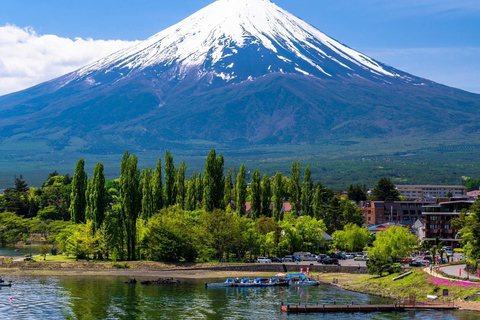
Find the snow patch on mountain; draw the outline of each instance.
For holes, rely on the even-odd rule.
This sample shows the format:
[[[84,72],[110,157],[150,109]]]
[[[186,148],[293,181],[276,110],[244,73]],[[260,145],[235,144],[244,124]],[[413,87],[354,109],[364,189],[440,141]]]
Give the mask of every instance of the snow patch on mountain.
[[[227,82],[238,77],[239,81],[246,80],[239,75],[232,76],[233,67],[243,67],[231,61],[241,50],[250,47],[261,53],[260,60],[266,60],[262,73],[253,77],[275,72],[297,73],[322,77],[331,77],[339,74],[339,70],[343,70],[344,75],[361,71],[376,77],[400,77],[392,68],[377,62],[329,37],[317,29],[267,0],[218,0],[178,23],[158,33],[135,46],[119,51],[76,72],[76,77],[87,77],[94,73],[106,73],[116,71],[119,77],[125,77],[133,72],[158,65],[164,69],[173,68],[176,79],[182,79],[193,69],[199,69],[198,75],[210,74],[219,76]],[[275,56],[280,60],[276,63],[270,59]],[[126,75],[120,76],[120,72]]]

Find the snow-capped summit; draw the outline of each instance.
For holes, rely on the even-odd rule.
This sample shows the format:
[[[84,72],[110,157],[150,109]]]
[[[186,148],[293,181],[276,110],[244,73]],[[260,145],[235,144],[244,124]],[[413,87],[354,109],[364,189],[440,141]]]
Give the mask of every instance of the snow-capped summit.
[[[424,146],[425,140],[442,139],[465,142],[468,134],[477,144],[480,118],[480,96],[449,88],[409,74],[374,60],[329,37],[317,29],[267,0],[218,0],[171,27],[130,48],[120,51],[79,70],[23,91],[0,97],[0,144],[7,143],[15,150],[32,150],[36,155],[64,149],[70,153],[122,153],[126,149],[148,150],[171,149],[195,150],[212,146],[225,146],[236,153],[239,146],[262,146],[248,151],[257,155],[267,145],[283,144],[356,146],[354,150],[374,150],[379,154],[390,154],[398,141],[408,141],[409,145]],[[379,137],[382,144],[368,142]],[[278,157],[290,157],[279,151]]]
[[[218,0],[178,23],[158,33],[139,44],[111,55],[78,71],[75,76],[88,76],[91,83],[95,83],[95,73],[116,73],[118,79],[145,68],[154,67],[159,77],[167,75],[171,79],[182,79],[193,71],[196,78],[209,76],[210,82],[219,78],[225,81],[239,82],[256,78],[269,73],[293,73],[316,76],[321,78],[359,75],[363,77],[402,77],[392,68],[382,64],[352,49],[329,37],[314,27],[267,0]]]

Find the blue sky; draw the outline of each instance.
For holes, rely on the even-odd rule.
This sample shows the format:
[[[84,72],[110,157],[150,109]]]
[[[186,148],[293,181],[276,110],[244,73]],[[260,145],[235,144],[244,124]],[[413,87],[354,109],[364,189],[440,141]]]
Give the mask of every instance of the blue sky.
[[[330,36],[381,61],[400,69],[438,82],[470,91],[480,93],[480,0],[278,0],[275,3],[313,25]],[[0,34],[0,85],[11,91],[16,91],[17,71],[23,81],[18,87],[30,85],[32,81],[41,82],[96,58],[90,51],[96,51],[100,54],[129,44],[129,41],[142,40],[177,22],[212,2],[207,0],[146,1],[98,0],[50,0],[46,1],[30,0],[0,0],[0,26],[15,26],[22,30],[2,29],[8,36]],[[59,55],[52,57],[42,53],[41,44],[50,47],[57,42],[66,48],[62,54],[75,53],[75,58],[53,64],[33,61],[37,55],[39,59],[62,59]],[[29,52],[17,43],[17,50],[10,48],[12,41],[35,43],[35,49],[28,55],[33,67],[21,66],[14,58],[25,60],[19,52]],[[77,42],[75,38],[94,39],[89,42]],[[44,35],[54,35],[56,39],[48,38]],[[99,42],[102,49],[94,49]],[[20,34],[27,29],[28,36]],[[75,49],[80,44],[83,50]],[[124,40],[120,41],[106,41],[102,40]],[[17,64],[18,68],[10,67]],[[19,36],[18,40],[11,39]]]

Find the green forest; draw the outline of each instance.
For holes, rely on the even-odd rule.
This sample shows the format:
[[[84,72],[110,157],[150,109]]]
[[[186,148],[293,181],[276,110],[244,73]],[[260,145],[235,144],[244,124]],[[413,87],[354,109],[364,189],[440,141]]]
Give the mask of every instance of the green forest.
[[[125,151],[120,166],[120,178],[106,181],[102,162],[96,164],[92,177],[86,176],[84,159],[77,161],[73,177],[52,172],[40,188],[29,187],[21,176],[15,179],[15,187],[6,189],[0,200],[0,242],[4,244],[27,243],[31,234],[42,235],[58,251],[80,258],[124,260],[187,261],[241,261],[259,255],[283,255],[297,251],[308,251],[317,252],[324,245],[323,232],[331,234],[349,224],[363,225],[363,215],[354,202],[366,199],[365,187],[349,186],[349,197],[355,201],[337,195],[319,182],[313,183],[309,166],[302,170],[300,162],[292,163],[289,177],[285,177],[278,171],[272,178],[256,170],[247,174],[244,164],[238,168],[224,168],[224,157],[212,149],[206,158],[204,170],[186,177],[187,166],[184,160],[175,168],[173,155],[167,150],[163,158],[159,158],[155,168],[139,169],[137,156]],[[290,212],[285,211],[285,201],[292,207]]]

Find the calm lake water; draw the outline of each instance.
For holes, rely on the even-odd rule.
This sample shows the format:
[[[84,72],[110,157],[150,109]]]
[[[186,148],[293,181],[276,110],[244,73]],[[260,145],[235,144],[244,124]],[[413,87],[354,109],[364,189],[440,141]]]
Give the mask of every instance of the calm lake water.
[[[18,251],[16,251],[17,248],[14,246],[10,246],[4,247],[6,246],[0,246],[0,256],[7,256],[14,257],[23,256],[27,254],[30,254],[30,252],[33,254],[38,254],[39,250],[39,246],[32,246],[30,249],[30,246],[23,246],[19,247],[18,246]]]
[[[126,277],[54,277],[38,276],[32,277],[6,276],[6,280],[13,280],[13,286],[0,288],[0,319],[7,319],[218,319],[291,319],[295,320],[314,319],[403,319],[473,320],[480,318],[479,313],[457,311],[453,312],[434,312],[430,311],[395,313],[352,314],[318,315],[314,314],[304,315],[281,315],[279,305],[281,301],[288,303],[308,302],[331,303],[335,301],[339,303],[378,303],[386,301],[376,297],[346,291],[326,285],[308,288],[277,287],[273,288],[227,288],[205,289],[203,282],[183,283],[177,286],[135,285],[126,285]]]

